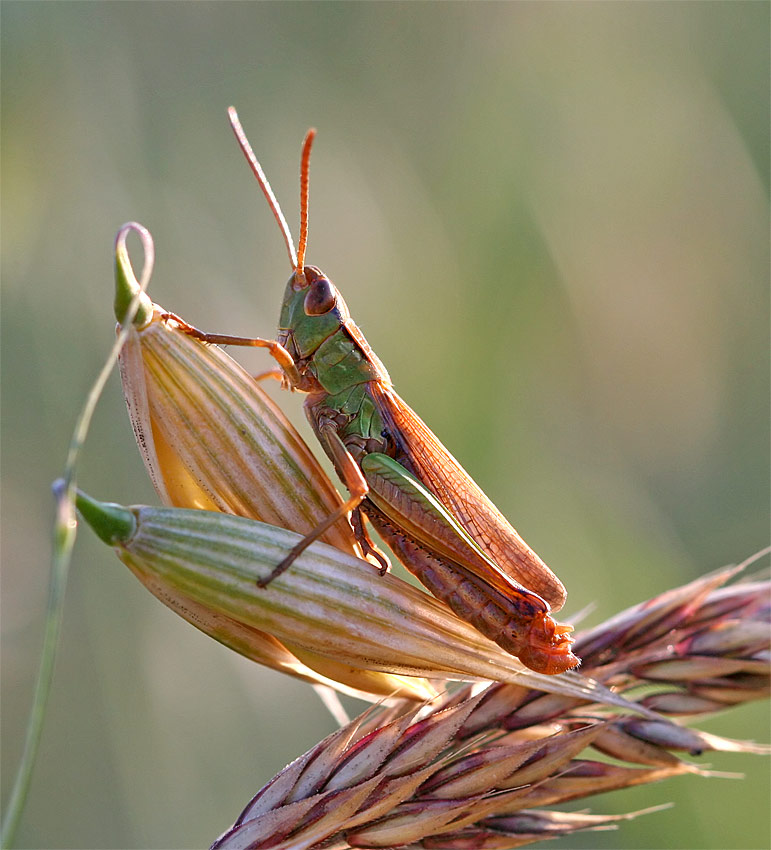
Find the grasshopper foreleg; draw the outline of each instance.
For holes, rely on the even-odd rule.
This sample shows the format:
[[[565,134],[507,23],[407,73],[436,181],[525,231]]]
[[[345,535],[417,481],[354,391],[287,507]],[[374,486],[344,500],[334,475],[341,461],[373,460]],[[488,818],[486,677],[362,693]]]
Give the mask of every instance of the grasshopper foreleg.
[[[208,333],[200,330],[191,325],[173,313],[163,313],[160,318],[164,321],[172,321],[186,334],[207,344],[225,345],[232,345],[246,347],[259,347],[266,348],[282,369],[292,387],[300,386],[302,381],[296,365],[290,353],[277,341],[258,338],[243,337]]]
[[[285,380],[285,373],[280,369],[276,368],[274,369],[269,369],[252,376],[252,377],[255,382],[259,382],[270,379],[281,381]]]

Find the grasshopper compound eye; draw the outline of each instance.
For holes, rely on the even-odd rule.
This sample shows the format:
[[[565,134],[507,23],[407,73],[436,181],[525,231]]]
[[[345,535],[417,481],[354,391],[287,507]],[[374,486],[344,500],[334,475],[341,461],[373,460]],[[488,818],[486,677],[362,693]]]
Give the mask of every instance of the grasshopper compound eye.
[[[328,279],[323,276],[314,280],[311,284],[308,292],[304,300],[304,310],[307,316],[318,316],[327,313],[335,307],[337,300],[337,293],[335,288]]]

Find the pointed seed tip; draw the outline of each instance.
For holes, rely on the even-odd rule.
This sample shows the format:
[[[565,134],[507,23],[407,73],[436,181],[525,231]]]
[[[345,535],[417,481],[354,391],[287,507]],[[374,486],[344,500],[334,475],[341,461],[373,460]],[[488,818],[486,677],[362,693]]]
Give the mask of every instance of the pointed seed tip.
[[[108,545],[124,542],[131,538],[136,529],[136,519],[132,511],[125,507],[114,503],[108,503],[97,501],[78,489],[76,497],[76,506],[82,517],[91,527],[100,539]]]

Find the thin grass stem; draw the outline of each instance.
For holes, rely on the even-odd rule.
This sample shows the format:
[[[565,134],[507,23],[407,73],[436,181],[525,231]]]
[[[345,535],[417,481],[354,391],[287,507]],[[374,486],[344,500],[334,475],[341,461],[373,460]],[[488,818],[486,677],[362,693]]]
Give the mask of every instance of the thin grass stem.
[[[82,407],[74,428],[62,477],[54,483],[53,489],[56,502],[51,569],[43,642],[40,661],[21,759],[2,826],[0,845],[4,850],[12,845],[28,795],[34,765],[39,748],[52,681],[63,616],[64,602],[72,551],[77,533],[77,523],[74,503],[78,462],[98,402],[130,331],[142,297],[151,277],[154,260],[154,250],[152,236],[143,226],[132,222],[123,226],[116,237],[116,248],[125,252],[126,237],[132,231],[138,234],[142,242],[144,253],[144,265],[138,288],[131,300],[120,332]]]

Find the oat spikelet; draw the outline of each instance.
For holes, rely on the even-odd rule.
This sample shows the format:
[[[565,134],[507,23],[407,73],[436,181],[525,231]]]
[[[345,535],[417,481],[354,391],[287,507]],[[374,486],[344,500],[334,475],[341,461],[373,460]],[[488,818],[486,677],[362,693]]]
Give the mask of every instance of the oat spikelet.
[[[686,757],[717,750],[762,754],[771,752],[767,746],[723,738],[675,722],[612,714],[584,701],[510,684],[494,684],[479,692],[471,685],[433,705],[371,710],[333,734],[284,769],[254,797],[234,825],[215,842],[212,849],[260,847],[298,850],[305,848],[405,847],[450,850],[513,848],[581,830],[613,828],[643,812],[609,816],[552,810],[548,807],[611,790],[662,780],[683,773],[709,774]],[[771,649],[769,626],[771,582],[758,580],[724,584],[739,571],[735,568],[720,571],[638,605],[578,637],[587,664],[584,672],[629,692],[656,684],[659,690],[640,699],[673,717],[702,715],[768,695]],[[610,764],[601,756],[611,756],[620,763]]]

